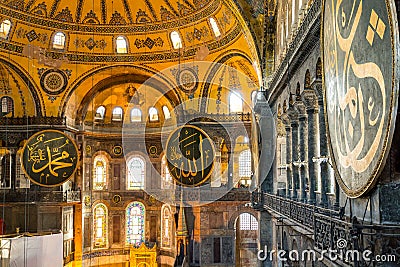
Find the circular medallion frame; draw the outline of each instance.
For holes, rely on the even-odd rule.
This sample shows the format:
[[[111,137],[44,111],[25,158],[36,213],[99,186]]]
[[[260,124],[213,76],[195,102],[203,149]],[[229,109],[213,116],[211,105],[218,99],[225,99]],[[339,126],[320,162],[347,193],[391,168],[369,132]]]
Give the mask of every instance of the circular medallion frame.
[[[40,84],[42,89],[47,93],[51,95],[57,95],[63,92],[66,88],[68,84],[68,78],[66,74],[62,71],[57,69],[51,69],[47,70],[41,75],[40,80]]]
[[[188,94],[193,93],[197,90],[198,84],[198,76],[195,70],[194,70],[190,68],[186,68],[177,72],[176,78],[178,86],[183,92]]]
[[[78,167],[79,157],[79,150],[74,140],[63,132],[56,130],[43,130],[32,135],[25,144],[22,150],[22,167],[23,171],[32,182],[43,187],[53,187],[61,185],[70,179],[75,173]]]
[[[186,187],[198,187],[206,183],[206,182],[210,177],[214,169],[215,148],[212,140],[204,130],[194,125],[188,124],[181,126],[171,132],[166,143],[166,151],[167,167],[172,178],[180,185]],[[196,147],[196,141],[193,139],[195,135],[199,136]],[[204,156],[202,152],[205,152],[206,162],[204,162]],[[196,175],[192,175],[195,169]],[[192,141],[185,144],[186,141]],[[191,163],[191,161],[193,162],[193,168]],[[187,157],[193,157],[190,159]],[[203,175],[199,175],[200,172]],[[184,131],[182,135],[180,134]]]
[[[117,156],[121,156],[123,154],[123,150],[122,146],[118,145],[114,146],[112,150],[114,155]]]
[[[384,167],[390,149],[393,136],[398,102],[398,86],[395,81],[399,73],[399,47],[395,44],[399,43],[398,27],[394,10],[395,3],[391,0],[365,1],[347,1],[334,0],[323,1],[322,10],[321,45],[323,69],[324,104],[328,143],[332,162],[338,183],[347,196],[355,198],[365,195],[374,187]]]

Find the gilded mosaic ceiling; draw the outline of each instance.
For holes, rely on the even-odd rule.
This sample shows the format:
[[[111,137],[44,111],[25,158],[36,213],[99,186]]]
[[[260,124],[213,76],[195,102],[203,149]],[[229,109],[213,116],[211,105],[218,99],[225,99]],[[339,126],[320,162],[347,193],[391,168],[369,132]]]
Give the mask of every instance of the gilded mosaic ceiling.
[[[62,22],[82,24],[111,25],[124,25],[168,21],[183,17],[201,11],[211,2],[206,0],[159,0],[155,1],[145,0],[137,0],[133,1],[125,0],[94,0],[90,1],[80,0],[75,1],[61,0],[1,0],[2,5],[6,6],[19,11]]]
[[[129,78],[141,76],[148,78],[158,73],[176,69],[178,65],[185,63],[195,64],[195,61],[236,65],[232,67],[246,73],[256,85],[260,79],[259,61],[255,44],[246,22],[233,0],[94,0],[90,1],[84,0],[71,1],[61,0],[0,0],[0,21],[9,21],[9,31],[0,36],[0,59],[20,73],[26,87],[31,91],[37,105],[35,113],[51,116],[58,114],[69,118],[68,123],[74,123],[82,118],[76,111],[84,107],[92,88],[101,88],[105,90],[114,86],[115,77],[119,75],[124,79],[113,92],[125,92],[126,87],[133,82],[142,83],[145,79],[138,81]],[[179,97],[185,100],[190,97],[208,97],[215,88],[208,88],[200,88],[194,93],[181,88],[174,90],[176,98],[172,106],[178,105]],[[185,69],[182,75],[176,75],[168,81],[168,88],[178,88],[179,77],[187,77],[190,71]],[[211,79],[217,70],[206,68],[199,79]],[[121,36],[126,42],[126,50],[120,53],[116,43]],[[179,33],[181,45],[176,49],[171,36],[175,32]],[[55,46],[56,34],[62,34],[64,41],[62,46]],[[246,89],[245,100],[249,101],[253,87]],[[221,97],[216,92],[214,96],[219,102]],[[119,103],[124,99],[120,93],[118,99]],[[201,111],[205,112],[205,106],[201,106]]]

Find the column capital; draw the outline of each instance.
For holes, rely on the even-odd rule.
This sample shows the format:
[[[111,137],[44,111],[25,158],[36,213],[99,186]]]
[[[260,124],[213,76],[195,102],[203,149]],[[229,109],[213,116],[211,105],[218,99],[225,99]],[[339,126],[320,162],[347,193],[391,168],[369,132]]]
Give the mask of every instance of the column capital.
[[[314,79],[311,85],[311,86],[317,97],[318,98],[318,102],[322,101],[324,97],[323,87],[322,84],[322,80],[320,79]]]
[[[298,123],[299,112],[293,107],[293,106],[289,108],[287,113],[288,117],[291,122],[291,124],[296,123],[294,124]]]
[[[302,100],[298,101],[297,100],[294,104],[294,106],[298,112],[298,116],[299,118],[303,116],[305,116],[306,112],[306,107]]]
[[[318,100],[317,95],[316,95],[314,90],[310,89],[306,89],[302,92],[302,96],[303,102],[307,111],[307,113],[312,112],[318,111]]]

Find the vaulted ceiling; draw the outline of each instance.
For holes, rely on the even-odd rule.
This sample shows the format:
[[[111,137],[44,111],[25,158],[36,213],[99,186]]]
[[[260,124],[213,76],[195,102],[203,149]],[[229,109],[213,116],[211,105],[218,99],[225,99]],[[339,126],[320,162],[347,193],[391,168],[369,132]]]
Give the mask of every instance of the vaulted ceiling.
[[[237,2],[232,0],[121,0],[0,0],[0,20],[9,19],[11,23],[11,30],[6,38],[0,38],[0,59],[24,77],[22,86],[28,88],[35,99],[37,108],[28,115],[37,114],[39,109],[45,116],[66,116],[73,125],[80,117],[80,112],[84,113],[88,102],[88,97],[96,97],[92,88],[97,88],[114,94],[121,92],[113,104],[122,100],[127,85],[143,82],[138,77],[148,78],[167,69],[169,74],[181,63],[194,65],[196,61],[228,64],[244,73],[253,83],[250,87],[246,84],[245,100],[250,102],[250,92],[258,88],[261,79],[260,70],[260,54],[257,50],[257,44],[253,33],[249,29],[249,19],[254,20],[259,24],[263,15],[261,6],[251,12],[249,18],[242,5],[252,6],[251,2]],[[193,96],[177,89],[178,76],[172,75],[166,83],[174,89],[175,95],[168,98],[172,106],[176,105],[171,99],[179,99],[183,101]],[[215,91],[218,86],[218,81],[209,89],[207,83],[199,87],[194,96],[205,97],[219,97]],[[209,64],[210,69],[197,70],[198,66],[191,66],[200,79],[211,79],[218,73],[218,69]],[[64,49],[55,49],[53,45],[54,37],[57,32],[65,34],[66,40]],[[116,53],[116,40],[119,35],[126,39],[128,46],[127,53]],[[178,31],[183,47],[175,49],[170,36],[173,31]],[[221,34],[216,34],[210,19],[214,19]],[[227,75],[225,82],[229,80],[228,72],[223,72]]]

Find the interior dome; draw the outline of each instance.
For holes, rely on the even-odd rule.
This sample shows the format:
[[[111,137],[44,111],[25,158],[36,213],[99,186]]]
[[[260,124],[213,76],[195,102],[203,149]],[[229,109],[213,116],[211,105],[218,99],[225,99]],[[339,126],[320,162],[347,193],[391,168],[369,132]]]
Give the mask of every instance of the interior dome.
[[[32,96],[37,96],[35,108],[30,113],[45,116],[54,116],[65,117],[69,126],[83,126],[85,122],[94,123],[97,107],[102,105],[107,108],[104,124],[110,122],[114,105],[123,108],[123,114],[130,114],[129,102],[124,95],[127,87],[132,84],[138,87],[151,77],[159,77],[157,90],[168,96],[165,104],[155,104],[160,113],[160,122],[164,119],[162,109],[164,105],[171,110],[182,102],[194,97],[199,98],[214,97],[214,101],[209,101],[209,107],[199,106],[194,108],[201,113],[226,113],[226,109],[217,109],[213,103],[216,101],[223,102],[229,97],[229,92],[221,91],[218,95],[219,75],[222,65],[226,64],[247,75],[255,86],[248,86],[247,80],[242,80],[241,96],[249,103],[251,92],[257,88],[261,77],[259,59],[252,36],[236,5],[230,0],[207,1],[203,0],[110,0],[90,1],[42,0],[16,1],[0,0],[0,18],[4,31],[0,35],[0,59],[12,66],[13,70],[25,79]],[[188,79],[203,80],[199,85],[188,83],[186,89],[179,85]],[[225,71],[224,86],[236,74]],[[150,106],[142,107],[143,119],[150,117],[148,113]],[[201,62],[220,64],[216,66],[209,64],[200,69]],[[119,95],[115,99],[105,97],[106,93]],[[90,103],[96,103],[96,107],[90,108]],[[47,100],[53,104],[46,106]],[[213,80],[214,86],[208,84]]]
[[[128,25],[146,23],[154,23],[177,20],[201,11],[215,1],[197,0],[171,1],[159,1],[138,0],[134,1],[120,0],[116,0],[86,1],[82,0],[78,1],[58,0],[34,0],[30,1],[18,0],[2,0],[2,5],[34,16],[56,21],[84,25]]]
[[[11,23],[11,30],[6,39],[17,45],[16,51],[26,51],[26,44],[43,49],[53,58],[61,58],[65,61],[82,62],[129,62],[172,61],[192,58],[196,57],[199,47],[207,47],[205,54],[216,52],[223,48],[229,47],[241,34],[248,31],[247,26],[232,3],[223,1],[188,0],[160,1],[140,0],[136,1],[120,0],[82,1],[52,0],[11,1],[7,0],[0,0],[0,16],[4,19],[9,19]],[[53,42],[61,35],[65,43],[57,47]],[[254,44],[249,43],[252,51],[252,57],[256,56]],[[123,50],[119,50],[118,45],[119,40],[126,46]]]

